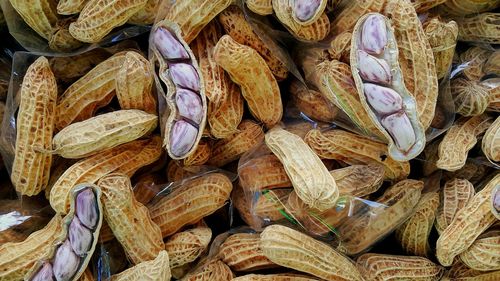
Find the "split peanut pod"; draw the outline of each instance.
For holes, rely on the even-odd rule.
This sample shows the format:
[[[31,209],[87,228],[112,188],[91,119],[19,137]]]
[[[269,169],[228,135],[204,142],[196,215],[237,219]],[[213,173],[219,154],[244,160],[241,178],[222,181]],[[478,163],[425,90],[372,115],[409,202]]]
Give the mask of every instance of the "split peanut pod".
[[[161,229],[164,237],[174,234],[184,226],[196,223],[202,218],[211,214],[223,206],[229,198],[232,188],[232,183],[228,177],[220,173],[210,173],[186,181],[179,187],[149,207],[152,219]]]
[[[482,232],[491,226],[497,219],[491,211],[491,198],[492,190],[500,184],[500,174],[497,173],[495,177],[487,183],[485,187],[474,196],[465,207],[458,211],[455,217],[451,223],[441,234],[436,245],[436,255],[440,263],[445,266],[450,266],[454,258],[466,250]]]
[[[132,189],[132,185],[128,176],[123,174],[110,174],[101,178],[98,183],[103,195],[104,214],[105,218],[113,233],[124,249],[126,254],[135,265],[145,261],[152,260],[157,256],[164,247],[160,228],[152,221],[148,209],[142,204],[135,199]]]
[[[307,204],[311,207],[322,211],[331,208],[335,205],[339,195],[338,188],[333,177],[328,171],[320,159],[308,145],[300,137],[281,128],[277,127],[270,130],[265,136],[265,142],[268,147],[278,158],[283,165],[291,181],[298,196]]]
[[[168,252],[170,261],[170,266],[173,270],[188,264],[194,261],[206,251],[212,237],[212,232],[210,228],[206,227],[198,227],[177,233],[170,237],[165,244],[165,250]]]
[[[145,281],[171,281],[171,275],[169,263],[169,254],[165,251],[161,251],[154,260],[146,261],[140,263],[120,273],[111,276],[110,281],[134,281],[138,280]]]
[[[60,131],[53,138],[53,146],[54,152],[63,157],[72,159],[81,158],[92,155],[107,149],[132,141],[152,132],[155,128],[157,124],[157,116],[140,110],[131,109],[129,110],[119,110],[99,115],[83,121],[71,124]]]
[[[389,20],[380,14],[371,13],[362,17],[354,27],[351,50],[351,69],[360,97],[361,103],[379,130],[383,132],[389,144],[388,151],[390,156],[397,161],[407,161],[414,158],[422,152],[425,146],[425,131],[418,117],[417,110],[417,105],[414,98],[406,88],[398,58],[398,47]]]
[[[189,47],[183,40],[180,33],[179,27],[175,24],[166,21],[162,21],[155,25],[152,31],[151,44],[155,58],[159,62],[160,66],[158,75],[163,83],[165,93],[164,97],[168,105],[169,111],[169,115],[166,124],[162,124],[162,130],[164,126],[164,145],[167,149],[169,156],[175,159],[184,159],[195,151],[203,133],[207,116],[207,107],[205,94],[204,81],[195,57]]]
[[[95,183],[103,176],[112,173],[123,173],[131,176],[140,168],[154,162],[160,158],[162,151],[160,138],[156,136],[150,139],[133,141],[102,152],[87,158],[82,159],[69,167],[57,180],[51,188],[50,197],[50,203],[53,209],[60,213],[66,214],[69,210],[70,204],[70,191],[71,187],[77,184],[86,182]]]
[[[89,0],[80,13],[76,22],[72,23],[69,28],[70,34],[75,38],[83,42],[92,43],[98,42],[108,34],[115,28],[124,24],[136,13],[145,6],[147,0]]]
[[[62,232],[58,239],[51,245],[52,249],[49,253],[39,259],[39,262],[25,275],[25,280],[33,281],[44,280],[65,280],[70,281],[77,280],[83,274],[89,263],[98,241],[98,237],[103,218],[102,206],[100,201],[101,197],[101,191],[97,186],[90,184],[81,184],[72,188],[72,192],[71,207],[69,213],[63,218],[62,225]]]
[[[361,256],[356,259],[358,267],[363,275],[368,280],[375,280],[379,281],[386,280],[421,280],[436,281],[440,280],[444,272],[444,268],[423,257],[413,256],[400,256],[368,253]]]
[[[282,119],[283,107],[279,87],[276,79],[264,60],[257,51],[250,47],[236,42],[233,38],[228,35],[223,35],[213,50],[214,54],[215,62],[221,66],[230,76],[233,81],[241,87],[242,94],[246,101],[253,116],[264,123],[269,129],[277,124]]]
[[[273,262],[279,265],[303,272],[328,280],[364,280],[362,276],[352,261],[327,245],[297,231],[287,227],[279,225],[273,225],[265,228],[261,235],[261,239],[260,246],[265,256]]]
[[[219,251],[219,255],[222,261],[226,263],[233,271],[251,271],[269,268],[275,268],[280,266],[275,264],[265,257],[260,247],[260,234],[256,233],[237,233],[228,237],[221,245]]]
[[[438,233],[442,233],[451,223],[455,217],[458,211],[465,207],[468,204],[475,194],[474,186],[467,180],[463,179],[456,178],[446,182],[444,186],[441,191],[441,197],[440,204],[437,210],[435,225],[436,229]]]
[[[12,182],[16,190],[22,194],[30,196],[35,195],[42,191],[47,186],[49,179],[50,169],[52,161],[52,155],[39,151],[42,150],[50,150],[54,126],[55,113],[57,94],[57,87],[55,78],[50,68],[48,60],[44,57],[39,57],[36,61],[29,66],[25,75],[19,92],[20,98],[19,110],[17,115],[16,126],[16,138],[15,155],[12,168],[11,177]]]

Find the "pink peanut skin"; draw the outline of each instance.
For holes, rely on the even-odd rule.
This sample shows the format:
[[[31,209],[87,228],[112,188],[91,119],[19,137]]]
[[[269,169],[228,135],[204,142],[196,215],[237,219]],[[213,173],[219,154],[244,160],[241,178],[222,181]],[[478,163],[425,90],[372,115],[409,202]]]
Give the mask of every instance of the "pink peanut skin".
[[[72,250],[69,240],[66,240],[58,249],[55,256],[53,266],[53,272],[55,277],[57,281],[67,281],[71,280],[78,270],[79,262],[80,264],[80,259]]]
[[[381,15],[372,15],[367,18],[363,24],[361,36],[361,48],[365,51],[371,54],[380,55],[384,50],[387,43],[387,34],[386,25],[384,19]]]
[[[176,96],[175,96],[177,108],[180,115],[193,121],[197,124],[201,123],[203,116],[203,108],[202,104],[201,99],[199,95],[189,90],[179,88],[181,89],[177,89]]]
[[[189,64],[185,63],[172,63],[168,65],[172,81],[175,85],[180,87],[189,89],[196,92],[200,92],[200,83],[198,74],[193,66]]]
[[[414,130],[412,125],[408,117],[404,111],[384,117],[381,121],[382,125],[392,137],[397,147],[402,151],[409,151],[416,142],[416,138]]]
[[[91,247],[93,239],[92,232],[82,224],[76,215],[72,220],[69,229],[69,233],[68,238],[71,244],[73,251],[79,256],[83,256],[87,254]]]
[[[181,43],[165,28],[160,27],[154,32],[153,39],[154,43],[157,49],[165,59],[175,60],[176,59],[189,59],[189,55]]]
[[[394,113],[400,111],[403,107],[403,102],[401,96],[395,91],[389,88],[369,83],[364,83],[363,85],[366,98],[368,103],[374,110],[377,114],[383,116]]]
[[[170,143],[171,147],[171,151],[175,156],[179,157],[186,154],[193,146],[196,140],[198,134],[198,130],[194,126],[183,120],[178,120],[173,126],[171,130]]]
[[[76,208],[75,215],[79,218],[81,223],[90,229],[94,229],[97,225],[98,219],[98,213],[96,201],[96,197],[91,189],[85,189],[77,195],[76,202]]]
[[[36,274],[31,280],[32,281],[53,281],[53,273],[52,266],[49,262],[45,262],[38,272]]]
[[[320,6],[321,2],[321,0],[295,0],[294,4],[293,11],[298,19],[305,22],[312,18],[316,13],[316,12]]]
[[[390,84],[392,80],[392,76],[390,68],[388,64],[385,60],[377,58],[373,56],[362,50],[358,50],[358,63],[359,73],[362,79],[368,82],[376,83],[381,84]]]

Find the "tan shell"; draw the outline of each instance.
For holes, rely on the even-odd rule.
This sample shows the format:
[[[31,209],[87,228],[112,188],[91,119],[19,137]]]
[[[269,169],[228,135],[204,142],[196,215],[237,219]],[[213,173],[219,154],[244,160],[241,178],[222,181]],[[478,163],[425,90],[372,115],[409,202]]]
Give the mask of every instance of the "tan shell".
[[[500,160],[500,117],[497,117],[495,120],[486,131],[483,137],[482,141],[482,145],[481,147],[483,152],[490,161],[499,162]]]
[[[170,260],[170,268],[176,268],[188,264],[194,261],[206,251],[212,237],[212,232],[210,228],[206,227],[197,227],[175,234],[169,238],[165,244],[165,250],[168,252]]]
[[[376,126],[384,135],[389,144],[388,147],[388,153],[395,161],[407,161],[416,157],[423,151],[426,141],[424,128],[418,116],[416,100],[408,90],[405,85],[404,77],[399,64],[398,50],[398,45],[396,41],[393,28],[388,18],[384,17],[385,24],[387,32],[387,44],[383,52],[382,57],[389,65],[392,76],[392,82],[388,87],[394,90],[401,96],[403,103],[403,109],[409,119],[416,137],[416,143],[407,151],[403,151],[397,148],[394,140],[380,122],[382,117],[377,116],[370,106],[364,93],[363,81],[359,73],[358,56],[357,54],[360,43],[363,24],[368,17],[375,15],[382,15],[375,13],[368,13],[359,19],[354,28],[353,33],[351,47],[351,56],[350,60],[352,73],[357,89],[362,106]]]
[[[500,39],[498,23],[500,19],[500,13],[482,13],[471,17],[461,18],[457,21],[459,29],[459,33],[458,38],[460,41],[477,42],[492,44],[500,44]]]
[[[467,250],[460,254],[460,260],[464,263],[470,268],[476,270],[483,271],[487,271],[500,270],[500,228],[496,227],[497,228],[493,227],[486,231],[477,238],[474,242]]]
[[[435,225],[438,233],[442,233],[451,223],[455,217],[458,211],[465,207],[468,204],[475,194],[474,187],[468,180],[464,179],[455,178],[446,182],[444,186],[441,191],[441,197],[440,204],[437,210]]]
[[[111,276],[110,281],[137,281],[135,280],[149,281],[170,280],[171,276],[168,253],[162,250],[154,260],[146,261],[138,264],[120,273]]]
[[[450,89],[455,105],[455,111],[463,116],[476,116],[482,114],[486,110],[488,105],[490,101],[490,97],[489,88],[483,85],[477,81],[471,81],[467,79],[463,78],[457,78],[450,81]]]
[[[438,18],[432,18],[424,23],[423,27],[426,34],[434,55],[437,78],[440,79],[444,78],[451,66],[458,36],[458,24],[454,21],[444,22]],[[444,2],[443,0],[433,1],[436,2]],[[425,0],[423,1],[416,1],[419,2],[430,2]]]
[[[222,261],[224,262],[235,271],[253,271],[262,269],[279,267],[264,256],[264,254],[260,248],[260,234],[256,233],[237,233],[228,237],[221,245],[219,251],[219,255]]]

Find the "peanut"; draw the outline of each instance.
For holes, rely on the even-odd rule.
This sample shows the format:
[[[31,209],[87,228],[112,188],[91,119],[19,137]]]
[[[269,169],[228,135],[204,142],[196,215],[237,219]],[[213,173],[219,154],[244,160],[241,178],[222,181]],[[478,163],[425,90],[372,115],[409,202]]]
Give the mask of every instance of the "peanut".
[[[146,5],[147,0],[89,0],[80,13],[77,21],[71,24],[69,28],[70,34],[75,38],[83,42],[92,43],[98,42],[108,34],[114,28],[125,24],[128,20],[131,17]]]
[[[485,187],[474,196],[465,207],[458,211],[455,217],[451,223],[441,234],[436,245],[436,255],[440,263],[446,267],[452,264],[454,257],[465,251],[481,233],[494,223],[496,219],[490,209],[491,192],[496,185],[500,184],[500,174],[498,174],[487,183]]]
[[[152,221],[148,209],[136,200],[133,194],[132,187],[129,177],[123,174],[110,174],[103,177],[99,180],[98,185],[101,189],[103,194],[104,216],[114,235],[121,244],[130,260],[135,264],[154,259],[164,247],[160,228]]]
[[[470,281],[484,281],[495,280],[500,278],[500,271],[479,271],[468,268],[466,265],[459,260],[457,260],[452,266],[441,280],[446,281]]]
[[[220,256],[222,261],[226,263],[233,271],[251,271],[269,268],[274,268],[278,266],[265,257],[259,246],[260,242],[260,234],[244,233],[237,233],[230,236],[221,244],[218,255]]]
[[[162,250],[154,260],[146,261],[140,263],[118,274],[112,275],[110,279],[112,281],[132,281],[136,280],[153,281],[167,281],[171,279],[171,276],[169,264],[169,257],[166,251]]]
[[[457,21],[459,29],[458,40],[463,41],[470,41],[486,43],[493,44],[500,44],[500,36],[498,33],[498,22],[500,19],[500,15],[497,13],[483,13],[481,14],[469,17],[461,18]]]
[[[257,26],[251,26],[249,22],[245,19],[245,16],[239,7],[232,5],[227,8],[219,14],[218,19],[226,32],[228,34],[237,42],[250,47],[257,51],[265,61],[267,65],[278,81],[285,80],[288,74],[288,70],[283,62],[279,52],[278,53],[279,47],[273,44],[271,39],[263,37],[267,40],[265,42],[258,36],[263,36],[261,31],[258,35],[254,30]]]
[[[220,167],[238,159],[243,154],[248,151],[264,139],[264,132],[260,126],[251,120],[243,120],[238,127],[238,132],[224,139],[218,141],[214,143],[211,157],[208,162],[209,165]]]
[[[444,22],[438,18],[433,18],[423,23],[423,27],[430,45],[432,49],[434,56],[437,78],[440,79],[444,78],[447,74],[451,66],[454,54],[458,36],[458,24],[454,21]],[[420,2],[429,2],[427,1],[417,1]],[[434,1],[435,2],[442,1],[442,0]]]
[[[483,114],[481,115],[468,118],[464,117],[455,122],[455,123],[446,133],[439,146],[438,152],[439,158],[436,164],[437,167],[448,171],[456,171],[464,166],[469,151],[477,142],[477,137],[486,131],[492,122],[491,118]]]
[[[58,21],[55,26],[53,34],[50,36],[48,44],[49,44],[49,48],[55,51],[62,52],[69,52],[81,47],[83,43],[74,38],[69,32],[69,25],[76,20],[73,18],[66,18]]]
[[[183,164],[186,166],[193,166],[202,165],[206,163],[210,158],[212,149],[212,145],[210,141],[206,139],[201,139],[196,150],[195,149],[194,153],[187,157],[183,160]]]
[[[170,266],[172,269],[180,267],[196,260],[202,253],[206,251],[212,236],[212,232],[210,228],[206,227],[198,227],[191,229],[175,234],[169,238],[165,244],[165,250],[168,252],[170,260]]]
[[[330,123],[334,121],[339,111],[339,108],[325,98],[321,93],[314,90],[309,89],[303,84],[297,80],[293,80],[291,84],[289,90],[294,104],[302,114],[304,114],[307,116],[320,121]]]
[[[170,157],[177,160],[185,158],[194,152],[202,136],[205,126],[207,112],[207,108],[203,76],[195,57],[188,45],[182,39],[179,28],[176,24],[165,21],[161,21],[154,26],[152,33],[153,53],[160,66],[158,75],[166,88],[163,95],[170,111],[163,129],[165,137],[164,142]]]
[[[425,145],[425,132],[417,114],[416,101],[412,95],[406,88],[398,58],[398,45],[389,19],[378,13],[369,13],[358,20],[353,32],[351,51],[351,67],[354,80],[359,93],[361,104],[378,129],[382,132],[389,143],[388,152],[391,157],[398,161],[408,161],[421,153]]]
[[[95,183],[103,176],[112,172],[119,173],[124,173],[131,177],[139,168],[150,164],[160,158],[161,152],[161,141],[157,136],[149,140],[139,140],[124,144],[87,158],[80,160],[68,168],[58,179],[54,184],[50,193],[50,202],[53,209],[60,213],[67,213],[69,209],[70,199],[69,193],[72,186],[82,182]]]
[[[370,164],[366,165],[354,165],[339,169],[331,170],[330,172],[337,184],[340,194],[349,194],[358,197],[363,197],[377,191],[382,185],[384,177],[384,168],[382,165],[374,164]]]
[[[491,197],[490,203],[491,201],[490,207],[491,211],[493,214],[497,219],[500,218],[500,187],[498,186],[497,186],[492,190]]]
[[[121,52],[114,55],[108,59],[100,63],[84,76],[68,87],[62,95],[58,97],[56,119],[55,123],[56,129],[60,130],[72,123],[76,121],[81,121],[87,119],[93,115],[98,108],[106,105],[110,102],[115,90],[115,78],[125,59],[125,52]]]
[[[491,55],[492,53],[491,51],[475,46],[477,47],[472,47],[468,49],[464,52],[459,55],[459,62],[464,65],[463,73],[465,77],[472,81],[480,80],[485,74],[483,71],[483,67],[485,63]]]
[[[295,0],[292,8],[293,10],[292,15],[294,20],[298,23],[303,25],[307,25],[317,20],[321,15],[324,11],[326,7],[328,0],[315,0],[311,1],[301,0]]]
[[[484,271],[500,270],[500,255],[497,254],[500,252],[500,230],[497,226],[497,228],[492,228],[481,234],[467,250],[460,254],[460,260],[466,264],[470,268],[475,270]]]
[[[329,54],[331,59],[339,61],[345,63],[350,64],[350,53],[352,33],[347,31],[337,35],[330,43],[330,46],[327,51]]]
[[[182,180],[182,179],[190,177],[195,175],[195,173],[189,171],[183,168],[186,168],[181,166],[180,166],[178,162],[174,161],[170,161],[167,166],[167,178],[169,182],[173,182]]]
[[[56,11],[56,2],[51,0],[40,0],[32,1],[12,0],[10,2],[12,6],[26,23],[30,27],[39,35],[44,38],[48,40],[51,36],[54,29],[57,21],[59,17]]]
[[[440,204],[437,210],[435,225],[438,232],[441,233],[449,226],[455,217],[458,211],[465,207],[470,201],[475,194],[474,187],[468,180],[456,178],[451,180],[447,181],[442,189],[442,192]]]
[[[52,155],[40,152],[38,150],[49,150],[54,127],[55,112],[57,95],[57,87],[55,78],[49,66],[48,60],[44,57],[39,57],[36,61],[31,64],[27,70],[22,82],[20,92],[20,101],[16,124],[16,138],[15,155],[12,166],[11,179],[16,191],[29,196],[36,195],[48,185]]]
[[[265,143],[269,148],[278,158],[283,165],[291,181],[298,196],[308,205],[321,211],[328,209],[334,206],[339,196],[339,191],[334,179],[316,154],[307,145],[301,138],[280,128],[274,128],[265,135]]]
[[[490,100],[490,95],[488,87],[484,86],[480,83],[476,81],[470,81],[464,78],[455,78],[450,83],[450,90],[452,94],[455,105],[455,111],[463,116],[474,116],[481,115],[487,108],[489,104]]]
[[[493,74],[499,76],[500,74],[500,61],[499,63],[500,57],[500,51],[495,51],[494,53],[490,55],[488,59],[484,64],[482,69],[485,74],[485,75],[489,75]]]
[[[484,136],[482,140],[482,151],[490,161],[500,162],[500,117],[497,117],[495,120],[486,131]]]
[[[327,245],[297,231],[287,227],[279,225],[273,225],[265,228],[261,235],[261,239],[260,246],[265,256],[273,262],[279,265],[294,269],[303,272],[328,280],[363,280],[363,278],[351,260],[345,257]]]
[[[247,161],[241,161],[238,167],[239,180],[242,187],[246,190],[255,191],[285,187],[290,187],[292,184],[280,160],[273,153],[268,155],[264,155]]]
[[[246,101],[252,114],[269,128],[270,128],[279,122],[282,116],[283,108],[281,100],[280,91],[276,79],[263,59],[255,50],[250,47],[241,44],[237,42],[229,36],[225,35],[219,41],[214,49],[214,57],[216,62],[229,73],[231,79],[241,87],[242,94]]]
[[[228,177],[219,173],[211,173],[196,178],[192,178],[186,181],[178,188],[169,194],[165,196],[149,207],[153,221],[160,226],[163,237],[169,236],[175,233],[184,226],[195,223],[204,217],[214,212],[225,204],[226,200],[229,199],[230,193],[232,189],[232,184]],[[191,208],[191,206],[196,206],[196,208]]]
[[[357,258],[357,264],[359,269],[368,280],[401,280],[399,279],[439,281],[444,272],[444,268],[423,257],[411,256],[402,256],[368,253]]]
[[[332,34],[340,34],[344,32],[352,30],[359,18],[366,14],[370,12],[381,12],[383,8],[387,1],[385,0],[370,0],[361,2],[357,1],[353,1],[347,2],[345,6],[339,11],[334,20],[331,24],[332,26]]]
[[[414,180],[404,180],[397,183],[386,190],[382,196],[375,200],[378,203],[387,206],[376,208],[373,212],[377,214],[356,214],[346,219],[337,229],[340,237],[343,237],[342,246],[348,255],[354,255],[360,253],[391,232],[398,226],[410,217],[421,196],[421,191],[423,188],[423,182]]]
[[[264,196],[261,195],[256,201],[252,202],[253,205],[249,207],[253,210],[253,215],[257,216],[257,218],[267,222],[269,221],[271,222],[278,221],[284,218],[282,211],[283,205],[287,200],[289,196],[294,191],[291,189],[277,189],[268,191]]]
[[[444,11],[453,15],[461,15],[476,14],[490,10],[491,10],[500,5],[500,1],[496,0],[489,1],[465,0],[447,0],[441,7]]]
[[[436,216],[436,210],[439,205],[439,193],[435,192],[430,192],[422,195],[413,215],[400,226],[396,230],[396,237],[406,252],[411,255],[422,256],[426,256],[428,257],[431,252],[431,248],[428,241]]]
[[[379,164],[384,166],[385,174],[385,179],[396,181],[406,178],[410,171],[410,167],[409,162],[398,162],[387,156],[387,145],[373,141],[370,139],[351,133],[339,130],[330,130],[323,133],[316,129],[312,129],[306,136],[304,141],[313,149],[318,156],[324,159],[334,159],[345,162],[352,165],[359,164]]]
[[[139,25],[148,25],[153,24],[156,16],[156,13],[160,7],[161,1],[159,0],[147,0],[147,1],[144,7],[131,16],[127,22],[128,23]]]
[[[121,109],[139,109],[152,114],[156,114],[156,99],[152,92],[153,80],[153,73],[150,68],[149,63],[143,56],[136,52],[130,52],[125,53],[124,62],[115,79],[116,95]]]
[[[208,112],[209,112],[207,119],[210,126],[210,131],[213,136],[220,139],[228,138],[232,135],[238,133],[238,127],[242,120],[244,111],[244,100],[241,94],[241,91],[239,86],[232,82],[231,81],[229,88],[229,92],[226,100],[217,106],[209,102]]]
[[[53,148],[57,154],[65,158],[70,158],[74,159],[86,157],[97,153],[137,139],[153,131],[157,123],[157,116],[140,110],[131,109],[127,110],[120,110],[96,116],[81,122],[74,123],[66,127],[56,134],[53,139]]]
[[[171,6],[164,18],[169,21],[175,22],[179,25],[182,32],[182,38],[189,44],[195,39],[204,27],[221,12],[230,5],[234,1],[228,0],[195,0],[187,1],[183,0],[177,2]]]

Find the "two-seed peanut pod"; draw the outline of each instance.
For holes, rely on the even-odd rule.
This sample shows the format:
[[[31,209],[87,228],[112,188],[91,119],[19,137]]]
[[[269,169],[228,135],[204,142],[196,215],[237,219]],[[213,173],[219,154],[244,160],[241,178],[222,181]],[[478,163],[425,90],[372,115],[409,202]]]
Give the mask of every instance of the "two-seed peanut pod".
[[[440,263],[445,266],[450,266],[456,256],[468,249],[480,234],[490,227],[497,219],[492,212],[491,207],[491,196],[492,192],[500,183],[500,173],[497,173],[495,177],[488,182],[469,202],[466,206],[459,210],[450,225],[442,232],[437,241],[436,246],[436,256]]]
[[[50,169],[52,161],[52,155],[39,150],[50,150],[53,135],[57,94],[57,89],[56,80],[50,68],[48,60],[44,57],[40,57],[30,65],[23,79],[20,91],[20,102],[16,122],[16,136],[15,155],[12,168],[11,177],[12,182],[16,190],[22,194],[30,196],[35,195],[42,191],[47,186],[49,179]]]
[[[205,94],[204,81],[196,59],[190,48],[182,38],[178,25],[167,21],[162,21],[154,26],[150,40],[155,59],[160,64],[158,76],[163,83],[164,88],[164,96],[170,112],[166,124],[162,124],[162,128],[164,135],[164,145],[167,149],[169,156],[174,159],[184,159],[195,151],[202,136],[205,126],[207,115],[207,104]]]
[[[40,259],[38,263],[26,274],[25,280],[30,281],[55,280],[62,281],[70,281],[79,280],[79,278],[85,271],[97,244],[99,232],[102,224],[103,216],[103,212],[101,202],[101,191],[95,184],[84,184],[76,185],[71,191],[71,207],[69,213],[62,219],[62,229],[61,234],[55,243],[51,244],[52,250]]]
[[[351,67],[362,105],[376,125],[383,133],[389,143],[388,150],[390,156],[397,161],[407,161],[414,158],[422,152],[425,146],[425,131],[418,117],[417,106],[414,98],[405,86],[403,76],[398,59],[398,46],[394,36],[394,32],[388,19],[381,14],[369,13],[361,18],[354,28],[351,49]]]
[[[225,175],[221,173],[210,173],[184,181],[182,185],[170,193],[166,195],[154,203],[149,207],[152,219],[161,229],[163,237],[169,236],[175,233],[186,225],[194,224],[204,217],[210,215],[223,206],[229,198],[233,186],[231,180]]]
[[[98,186],[101,188],[104,213],[105,218],[113,233],[124,249],[126,254],[134,264],[154,259],[164,247],[160,228],[152,221],[148,209],[142,204],[135,199],[130,178],[124,174],[110,174],[101,178],[98,182]]]
[[[352,261],[335,250],[328,245],[318,241],[313,238],[302,233],[287,227],[279,225],[272,225],[265,228],[261,235],[260,247],[267,258],[276,264],[313,275],[326,280],[364,280],[362,276]]]
[[[334,207],[339,196],[339,191],[334,179],[320,159],[302,138],[279,127],[275,127],[268,132],[265,136],[265,143],[269,148],[278,158],[283,165],[291,181],[298,196],[308,205],[312,208],[322,211]]]
[[[156,115],[147,113],[143,111],[134,109],[127,110],[119,110],[99,115],[83,121],[71,124],[60,131],[53,137],[53,148],[55,153],[65,158],[77,159],[92,155],[102,151],[137,139],[153,131],[156,127],[158,119]]]
[[[89,0],[79,14],[77,21],[71,24],[69,28],[70,34],[75,38],[83,42],[92,43],[98,42],[111,32],[114,28],[125,24],[128,20],[132,16],[146,5],[147,0]]]
[[[251,113],[254,117],[262,122],[269,128],[277,124],[281,119],[283,112],[283,107],[279,87],[276,79],[267,64],[258,52],[250,47],[239,43],[228,35],[223,35],[213,50],[214,54],[215,62],[221,66],[230,76],[233,81],[241,87],[242,94],[247,102]]]
[[[380,254],[370,253],[366,253],[357,258],[356,262],[359,269],[363,275],[367,280],[421,280],[436,281],[440,280],[445,271],[444,268],[426,258],[417,256],[404,256]]]
[[[80,160],[66,169],[53,185],[50,192],[50,203],[53,209],[60,213],[66,214],[69,210],[70,204],[70,189],[77,184],[82,183],[95,183],[102,177],[113,172],[118,173],[123,173],[131,176],[140,168],[150,164],[159,159],[162,153],[161,140],[159,136],[155,136],[150,139],[133,141],[113,148]]]

